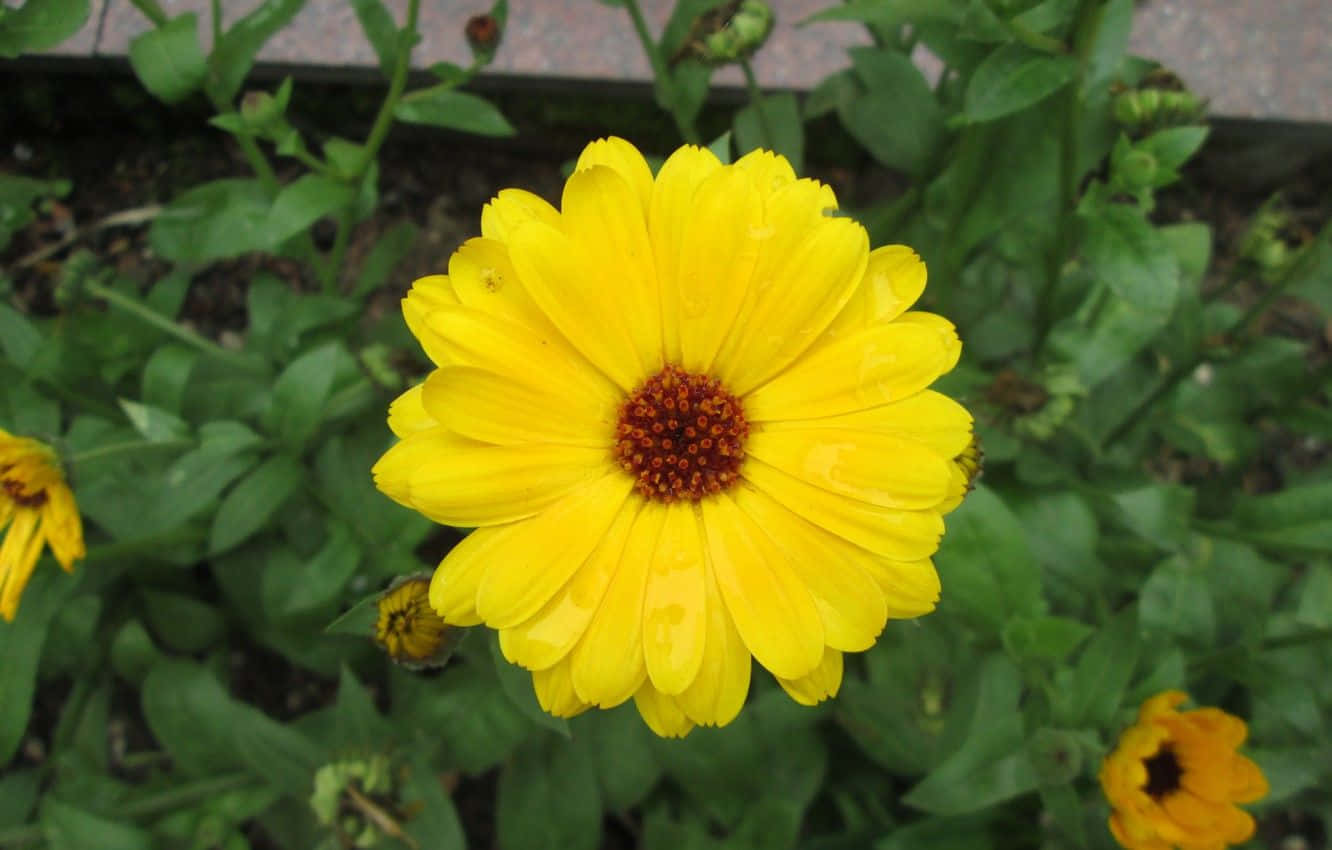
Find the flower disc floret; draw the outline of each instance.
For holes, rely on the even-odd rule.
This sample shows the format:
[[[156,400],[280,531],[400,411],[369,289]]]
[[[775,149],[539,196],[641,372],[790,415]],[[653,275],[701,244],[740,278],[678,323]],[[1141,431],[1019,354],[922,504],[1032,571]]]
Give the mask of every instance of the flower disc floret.
[[[635,489],[646,498],[669,503],[679,500],[698,501],[706,496],[721,492],[737,483],[749,429],[739,399],[727,391],[717,379],[686,372],[678,366],[668,365],[638,388],[621,405],[614,452],[616,462],[635,479]]]

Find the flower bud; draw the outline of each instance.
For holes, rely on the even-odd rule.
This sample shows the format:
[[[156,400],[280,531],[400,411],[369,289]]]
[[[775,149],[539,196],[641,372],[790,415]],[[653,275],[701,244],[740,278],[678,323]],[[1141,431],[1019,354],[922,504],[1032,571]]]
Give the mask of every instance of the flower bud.
[[[439,667],[447,661],[457,643],[461,630],[450,628],[429,604],[430,578],[426,576],[417,575],[401,578],[381,595],[377,603],[378,615],[375,628],[375,639],[393,661],[412,669]]]

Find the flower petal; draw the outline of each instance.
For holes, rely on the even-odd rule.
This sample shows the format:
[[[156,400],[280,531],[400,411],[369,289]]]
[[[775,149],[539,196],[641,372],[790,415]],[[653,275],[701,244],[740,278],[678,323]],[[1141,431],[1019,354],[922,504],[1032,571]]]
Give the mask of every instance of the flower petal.
[[[622,175],[605,166],[599,165],[577,171],[566,183],[562,205],[564,230],[578,255],[577,266],[583,270],[585,278],[581,283],[588,298],[596,302],[601,316],[628,330],[644,378],[658,371],[663,364],[662,337],[658,281],[643,209],[647,203],[647,197],[638,197]],[[646,191],[652,187],[649,173]]]
[[[504,189],[483,208],[481,216],[481,230],[482,236],[506,242],[517,227],[529,221],[538,220],[552,227],[560,227],[560,214],[551,204],[533,193],[520,189]]]
[[[747,454],[802,480],[829,491],[884,507],[914,510],[936,507],[946,497],[951,479],[950,462],[926,446],[889,434],[828,428],[811,428],[799,430],[763,431],[752,435],[746,445]]]
[[[629,532],[624,551],[604,596],[586,632],[572,653],[572,674],[575,689],[581,700],[607,708],[625,701],[637,691],[646,678],[643,644],[642,614],[649,569],[667,514],[668,507],[658,502],[644,502]]]
[[[698,674],[691,685],[678,696],[678,703],[690,719],[700,725],[722,726],[733,720],[744,704],[749,689],[753,658],[737,630],[716,583],[715,570],[709,558],[705,587],[706,597],[707,629],[702,660]]]
[[[678,363],[682,358],[680,350],[679,307],[676,286],[686,224],[694,215],[693,202],[699,186],[712,174],[722,168],[720,161],[708,149],[695,146],[683,146],[675,151],[663,164],[654,183],[648,217],[649,233],[661,288],[663,337],[666,360]]]
[[[799,246],[781,266],[769,269],[765,263],[751,285],[751,298],[717,357],[717,374],[734,393],[743,395],[784,369],[818,339],[858,286],[868,255],[868,234],[860,224],[848,218],[824,218],[803,234],[776,229],[773,239],[799,239]]]
[[[508,525],[477,530],[468,535],[453,548],[437,567],[432,577],[429,592],[430,605],[448,624],[460,626],[474,626],[482,622],[476,610],[477,590],[482,579],[499,554],[507,550],[513,537],[525,535],[527,528],[526,521]]]
[[[861,329],[871,324],[891,322],[901,315],[920,298],[926,284],[927,274],[925,265],[913,249],[904,245],[885,245],[872,251],[858,290],[830,327],[830,331],[839,335]]]
[[[773,420],[764,423],[764,432],[817,427],[866,431],[899,436],[928,447],[945,458],[954,459],[967,448],[973,437],[973,420],[971,414],[959,403],[933,390],[923,390],[909,397],[887,404],[816,419]]]
[[[643,642],[646,668],[652,685],[664,694],[680,694],[696,679],[703,659],[707,620],[705,583],[706,565],[698,521],[692,506],[686,503],[668,506],[662,530],[650,564],[643,607]]]
[[[635,704],[643,720],[656,735],[667,738],[680,738],[685,736],[694,726],[680,707],[677,698],[663,694],[656,689],[650,681],[645,681],[634,695]]]
[[[633,480],[616,470],[601,478],[576,489],[526,523],[525,532],[510,539],[482,578],[477,593],[477,612],[490,627],[498,629],[511,628],[531,618],[565,585],[603,539],[630,492]]]
[[[433,428],[439,424],[426,410],[423,403],[424,382],[411,387],[400,395],[390,404],[388,412],[388,426],[397,437],[404,438],[411,434]]]
[[[937,329],[910,323],[894,322],[837,338],[804,356],[784,372],[744,398],[745,414],[750,421],[759,421],[826,417],[874,407],[907,398],[925,388],[942,373],[950,355]]]
[[[572,396],[555,391],[537,375],[527,374],[520,379],[471,366],[444,366],[430,374],[424,384],[423,404],[437,421],[451,431],[474,440],[501,445],[545,443],[606,449],[612,443],[618,412],[616,401],[610,394],[588,393]]]
[[[917,617],[934,610],[939,599],[941,586],[938,574],[931,559],[927,558],[915,561],[900,561],[882,558],[865,551],[866,556],[855,561],[878,585],[885,600],[887,617],[895,619],[905,619]]]
[[[576,716],[592,707],[578,698],[572,687],[569,659],[567,657],[554,666],[532,672],[533,685],[540,707],[553,716],[566,718]]]
[[[599,284],[601,276],[582,262],[583,255],[571,238],[562,231],[538,222],[530,222],[519,227],[509,239],[510,255],[524,285],[534,300],[572,347],[623,390],[631,390],[649,374],[639,359],[637,343],[625,318],[625,311],[638,301],[638,296],[623,297],[615,290],[606,291]]]
[[[579,485],[595,479],[609,469],[605,448],[534,444],[494,446],[465,439],[441,427],[412,434],[389,449],[371,469],[377,486],[394,500],[415,509],[441,524],[471,527],[507,523],[538,513]]]
[[[944,529],[942,518],[935,510],[911,511],[882,507],[842,496],[804,482],[756,459],[748,459],[741,473],[747,481],[793,512],[821,527],[881,556],[902,561],[913,561],[928,557],[936,551]]]
[[[482,311],[521,324],[543,329],[550,324],[523,287],[504,243],[494,239],[480,237],[467,240],[454,252],[449,261],[449,279],[460,303],[468,308]]]
[[[575,165],[575,173],[597,166],[605,166],[616,172],[632,189],[646,217],[653,192],[653,175],[647,162],[635,146],[620,137],[610,137],[592,141],[583,150]],[[566,206],[563,211],[567,217],[568,211]]]
[[[674,280],[662,278],[663,299],[676,299],[676,309],[664,308],[663,312],[678,316],[682,367],[693,373],[709,373],[721,344],[730,330],[751,283],[751,277],[763,243],[763,206],[748,173],[734,169],[717,169],[698,186],[683,230]]]
[[[952,370],[956,365],[960,357],[962,346],[953,323],[943,317],[933,313],[918,311],[912,311],[903,314],[898,318],[897,322],[917,325],[934,329],[939,336],[940,341],[945,350],[945,359],[941,372],[946,373]]]
[[[887,608],[880,588],[860,564],[875,557],[837,536],[807,522],[759,491],[743,487],[736,495],[736,502],[760,528],[764,528],[787,554],[794,572],[813,597],[823,623],[826,643],[837,650],[862,651],[871,647],[884,627],[887,616]]]
[[[39,532],[39,512],[28,509],[18,509],[13,512],[13,516],[0,547],[0,615],[4,620],[12,622],[17,613],[21,596],[39,560],[44,539]]]
[[[566,658],[583,635],[602,601],[623,554],[629,533],[641,505],[640,500],[628,499],[596,548],[574,575],[533,617],[514,627],[500,631],[500,644],[505,657],[511,662],[531,670],[543,670]]]
[[[406,324],[431,361],[437,364],[445,363],[444,341],[440,335],[429,327],[428,317],[443,307],[456,306],[459,302],[446,275],[431,275],[416,280],[401,305]]]
[[[772,151],[763,149],[756,149],[747,153],[734,162],[733,167],[737,169],[747,171],[751,176],[756,187],[765,201],[777,192],[797,179],[794,169],[785,157]]]
[[[778,677],[777,681],[791,698],[802,705],[811,706],[836,695],[840,687],[843,673],[843,653],[829,647],[824,653],[822,661],[811,673],[798,679],[785,679]]]
[[[66,572],[72,571],[74,561],[86,557],[81,517],[72,492],[63,482],[56,482],[46,486],[47,501],[42,510],[41,530],[55,558]]]
[[[815,601],[793,570],[787,555],[736,503],[727,492],[699,503],[702,509],[707,542],[719,589],[739,633],[750,651],[761,664],[776,675],[788,678],[798,678],[809,673],[821,660],[824,643],[824,629]]]

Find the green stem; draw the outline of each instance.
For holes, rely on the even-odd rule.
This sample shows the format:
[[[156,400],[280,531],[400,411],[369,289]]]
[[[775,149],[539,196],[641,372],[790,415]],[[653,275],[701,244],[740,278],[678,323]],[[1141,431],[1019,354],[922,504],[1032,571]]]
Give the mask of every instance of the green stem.
[[[354,188],[359,188],[361,181],[385,141],[392,126],[395,111],[405,89],[413,46],[416,40],[420,5],[420,0],[409,0],[401,42],[387,92],[364,144],[361,158],[354,172],[346,180]],[[353,224],[353,211],[350,205],[339,216],[335,239],[321,274],[321,285],[326,294],[336,294],[338,287],[338,279],[344,262]]]
[[[82,463],[118,454],[155,450],[183,448],[195,446],[195,440],[184,438],[164,440],[155,440],[142,439],[109,444],[70,455],[65,460],[68,465],[76,467]]]
[[[113,289],[94,281],[87,281],[85,285],[86,292],[105,301],[145,323],[198,349],[208,356],[244,371],[252,373],[266,373],[266,369],[247,358],[224,348],[155,311],[140,302]]]
[[[142,818],[189,806],[225,792],[259,784],[258,780],[248,773],[231,773],[178,786],[120,806],[117,815],[121,818]],[[45,844],[45,835],[40,825],[33,824],[0,830],[0,846],[14,848]]]
[[[636,34],[653,70],[658,89],[670,92],[671,96],[670,110],[678,130],[685,141],[691,144],[700,144],[700,136],[692,121],[685,119],[675,102],[673,77],[658,44],[652,38],[638,0],[624,0],[624,5],[631,17]]]
[[[746,57],[739,62],[746,81],[751,103],[757,114],[760,131],[764,145],[767,149],[775,151],[775,143],[776,139],[763,106],[763,94],[759,86],[750,62]]]
[[[246,160],[269,194],[276,195],[280,187],[276,174],[267,158],[252,137],[244,135],[233,135]],[[233,105],[206,86],[207,93],[214,108],[220,115],[230,115],[237,114]]]

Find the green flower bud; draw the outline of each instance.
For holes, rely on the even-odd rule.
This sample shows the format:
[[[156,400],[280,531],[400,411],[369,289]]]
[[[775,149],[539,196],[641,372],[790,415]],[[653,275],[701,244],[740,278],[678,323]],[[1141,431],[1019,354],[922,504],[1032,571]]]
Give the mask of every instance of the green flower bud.
[[[1128,153],[1118,164],[1117,175],[1126,187],[1133,189],[1147,188],[1153,185],[1158,172],[1158,164],[1156,158],[1146,151],[1135,150]]]

